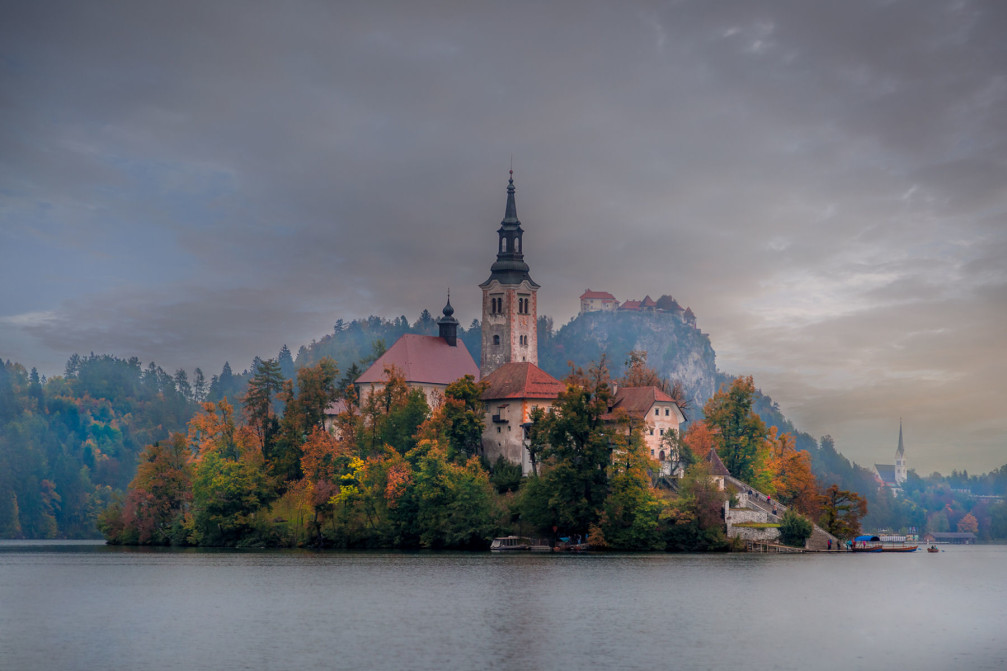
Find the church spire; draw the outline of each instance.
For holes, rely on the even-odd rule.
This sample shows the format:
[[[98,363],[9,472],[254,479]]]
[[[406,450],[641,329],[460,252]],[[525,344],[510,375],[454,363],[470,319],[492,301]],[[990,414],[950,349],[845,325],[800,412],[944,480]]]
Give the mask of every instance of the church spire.
[[[507,189],[507,200],[505,214],[502,224],[513,223],[520,227],[520,223],[517,217],[515,197],[515,188],[513,178],[513,170],[509,170],[509,181]]]
[[[897,458],[904,456],[903,432],[902,429],[902,421],[900,417],[900,428],[898,444],[897,452],[896,454]]]
[[[534,287],[538,287],[530,277],[529,268],[523,257],[523,229],[517,216],[513,170],[509,170],[509,177],[505,215],[498,230],[498,251],[496,261],[492,264],[490,277],[485,284],[495,279],[502,284],[518,284],[526,279]]]

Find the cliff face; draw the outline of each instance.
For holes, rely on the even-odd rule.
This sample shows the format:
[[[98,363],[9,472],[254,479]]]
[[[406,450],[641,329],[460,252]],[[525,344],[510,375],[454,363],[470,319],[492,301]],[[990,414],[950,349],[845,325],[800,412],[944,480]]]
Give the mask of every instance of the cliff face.
[[[690,419],[697,418],[698,412],[717,389],[718,381],[714,351],[707,335],[675,314],[660,312],[647,313],[629,312],[593,312],[579,315],[553,334],[540,332],[539,349],[539,366],[561,380],[569,371],[569,362],[583,366],[598,360],[605,353],[613,378],[622,375],[629,352],[633,350],[646,350],[648,366],[662,376],[681,383],[686,390],[690,410],[686,411]]]

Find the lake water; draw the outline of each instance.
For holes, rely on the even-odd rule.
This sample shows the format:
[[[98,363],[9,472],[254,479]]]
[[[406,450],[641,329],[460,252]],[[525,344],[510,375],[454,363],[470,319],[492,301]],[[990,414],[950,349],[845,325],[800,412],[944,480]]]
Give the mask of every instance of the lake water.
[[[878,555],[663,555],[513,556],[482,554],[152,550],[111,548],[96,544],[0,541],[0,669],[598,669],[999,669],[1007,667],[1007,546],[946,546],[940,554]]]

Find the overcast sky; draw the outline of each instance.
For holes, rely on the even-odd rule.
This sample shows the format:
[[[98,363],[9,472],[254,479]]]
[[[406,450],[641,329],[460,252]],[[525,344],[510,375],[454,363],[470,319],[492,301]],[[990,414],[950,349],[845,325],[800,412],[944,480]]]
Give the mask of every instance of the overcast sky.
[[[512,156],[527,259],[540,288],[539,308],[561,325],[574,315],[584,289],[608,290],[621,299],[670,294],[694,310],[726,373],[751,375],[802,431],[833,435],[841,452],[863,464],[893,463],[901,416],[911,469],[989,471],[1007,460],[1007,2],[706,2],[6,2],[0,5],[0,356],[59,375],[70,353],[106,353],[216,374],[226,359],[238,371],[288,345],[293,350],[330,332],[335,319],[439,311],[448,288],[462,324],[480,316],[480,289],[492,263]]]

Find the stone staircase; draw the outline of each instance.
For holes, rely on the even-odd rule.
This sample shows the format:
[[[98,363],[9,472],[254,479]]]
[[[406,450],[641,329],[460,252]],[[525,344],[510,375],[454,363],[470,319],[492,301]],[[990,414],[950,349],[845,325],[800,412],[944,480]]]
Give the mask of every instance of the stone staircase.
[[[779,522],[788,508],[777,502],[767,503],[767,496],[755,490],[745,483],[731,476],[726,476],[725,482],[734,485],[742,495],[745,501],[744,506],[749,509],[757,510],[764,514],[766,521]],[[805,549],[809,551],[824,552],[829,551],[829,542],[831,539],[831,550],[839,552],[843,549],[838,539],[817,525],[813,523],[812,534],[806,542]]]

